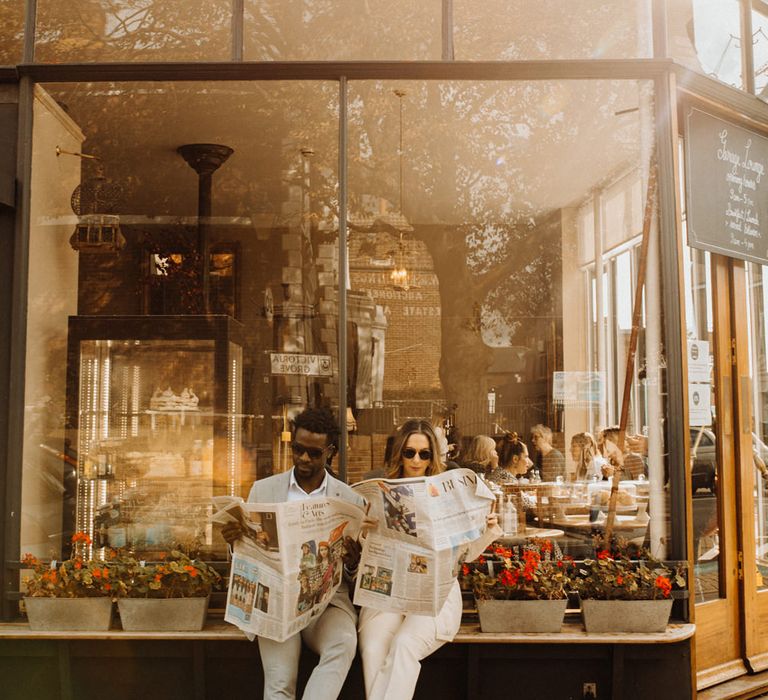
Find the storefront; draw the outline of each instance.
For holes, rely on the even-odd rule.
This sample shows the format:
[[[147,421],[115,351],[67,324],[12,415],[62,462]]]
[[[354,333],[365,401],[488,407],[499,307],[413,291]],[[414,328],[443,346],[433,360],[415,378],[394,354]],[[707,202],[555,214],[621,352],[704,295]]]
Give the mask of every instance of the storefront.
[[[768,641],[759,624],[765,614],[767,434],[765,244],[768,108],[761,98],[766,81],[768,6],[759,0],[646,0],[555,2],[292,3],[234,0],[188,3],[16,0],[0,7],[0,300],[0,416],[3,619],[18,620],[22,554],[61,559],[77,530],[94,538],[93,550],[126,546],[148,559],[176,544],[225,564],[227,547],[207,522],[211,495],[246,495],[252,482],[290,467],[287,421],[305,406],[330,406],[346,419],[334,469],[350,483],[383,466],[388,436],[405,418],[426,417],[443,430],[459,463],[477,435],[493,437],[500,453],[516,433],[547,480],[553,463],[552,490],[535,489],[529,519],[577,559],[589,551],[594,525],[587,512],[607,483],[584,476],[581,441],[619,423],[624,406],[630,450],[616,533],[649,547],[659,559],[689,562],[689,595],[676,599],[673,619],[696,633],[659,647],[563,642],[483,646],[466,635],[424,667],[461,696],[477,692],[501,663],[550,673],[554,666],[571,669],[579,691],[591,672],[618,695],[624,674],[641,693],[652,686],[642,670],[655,667],[674,697],[768,668]],[[245,643],[210,635],[188,640],[184,658],[257,658]],[[135,640],[122,659],[174,657],[159,641]],[[104,653],[93,643],[72,652],[81,662]],[[633,321],[637,321],[637,354],[627,370]],[[640,315],[632,316],[638,286],[643,292]]]

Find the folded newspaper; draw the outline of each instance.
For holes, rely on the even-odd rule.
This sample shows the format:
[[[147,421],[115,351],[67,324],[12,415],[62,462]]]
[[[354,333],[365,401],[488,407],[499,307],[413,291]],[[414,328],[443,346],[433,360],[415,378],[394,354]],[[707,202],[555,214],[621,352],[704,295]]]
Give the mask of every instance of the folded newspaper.
[[[367,480],[352,487],[370,503],[369,514],[380,521],[377,528],[364,539],[353,603],[385,610],[437,616],[463,561],[471,561],[502,531],[498,528],[485,531],[486,520],[494,495],[473,471],[461,468],[430,477],[391,480],[385,479]],[[213,498],[215,512],[210,521],[223,525],[238,521],[245,534],[234,546],[225,616],[226,620],[248,633],[281,642],[304,628],[326,608],[342,581],[344,537],[357,539],[364,510],[358,506],[337,498],[317,498],[273,504],[248,503],[238,498],[222,496]]]
[[[376,531],[371,532],[364,541],[354,594],[354,604],[389,611],[436,616],[444,603],[463,562],[475,559],[502,531],[497,527],[486,530],[486,518],[494,501],[492,492],[478,475],[469,469],[455,469],[434,476],[392,480],[380,479],[363,481],[352,487],[370,504],[369,515],[379,521]]]
[[[215,497],[214,504],[216,511],[210,521],[218,523],[239,522],[246,534],[234,545],[225,615],[225,621],[232,623],[248,634],[261,636],[277,641],[283,641],[308,625],[313,618],[324,610],[342,581],[344,537],[357,538],[364,510],[358,506],[337,498],[317,498],[273,504],[251,503],[232,497]]]

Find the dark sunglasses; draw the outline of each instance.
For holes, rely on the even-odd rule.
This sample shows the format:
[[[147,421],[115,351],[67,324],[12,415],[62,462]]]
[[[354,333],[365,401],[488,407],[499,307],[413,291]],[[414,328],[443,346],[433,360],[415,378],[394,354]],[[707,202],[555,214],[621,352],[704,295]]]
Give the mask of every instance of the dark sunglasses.
[[[321,458],[328,448],[327,445],[325,448],[309,447],[292,440],[291,445],[292,450],[295,455],[300,456],[306,453],[310,459],[316,460]]]
[[[432,451],[428,449],[417,450],[413,448],[405,448],[402,452],[403,457],[407,459],[412,459],[418,454],[419,458],[424,461],[431,460],[432,456]]]

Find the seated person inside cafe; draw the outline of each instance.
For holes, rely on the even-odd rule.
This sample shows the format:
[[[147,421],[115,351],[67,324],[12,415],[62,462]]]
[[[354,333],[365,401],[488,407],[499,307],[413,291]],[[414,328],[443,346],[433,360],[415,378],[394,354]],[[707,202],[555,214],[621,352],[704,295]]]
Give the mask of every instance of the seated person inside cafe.
[[[359,624],[360,646],[367,700],[407,700],[413,697],[420,672],[421,661],[454,637],[459,629],[462,612],[462,599],[458,582],[455,578],[450,591],[437,617],[384,611],[367,607],[362,607]],[[441,460],[438,439],[429,420],[407,420],[397,431],[389,461],[387,477],[391,479],[429,476],[443,472],[446,468]],[[482,547],[470,548],[465,561],[471,561],[482,553]],[[486,528],[497,526],[497,514],[488,514]]]
[[[348,586],[354,579],[360,555],[360,544],[349,537],[344,537],[344,579],[327,607],[304,629],[281,643],[259,637],[258,642],[264,673],[264,699],[295,698],[298,668],[302,641],[320,657],[308,681],[303,698],[336,698],[340,692],[355,655],[357,646],[357,613],[350,599]],[[326,409],[308,408],[295,418],[291,445],[294,465],[291,470],[254,482],[247,500],[252,503],[277,503],[324,496],[335,497],[362,506],[364,501],[349,486],[330,475],[326,468],[337,449],[339,428],[332,413]],[[230,523],[222,528],[222,535],[232,545],[243,533],[239,523]]]
[[[607,460],[600,454],[596,440],[590,432],[581,432],[573,435],[571,439],[570,452],[576,467],[573,480],[578,482],[589,481],[598,481],[603,479],[603,469],[607,464]]]
[[[625,439],[623,452],[618,446],[621,429],[617,426],[612,426],[601,431],[598,440],[598,446],[602,455],[608,462],[602,466],[603,479],[611,479],[616,469],[620,471],[619,480],[635,480],[647,477],[647,469],[645,461],[641,455],[631,451],[630,446],[630,441]]]
[[[487,478],[499,484],[512,483],[518,482],[518,479],[527,479],[533,463],[530,459],[527,446],[519,438],[518,433],[506,433],[498,444],[499,458],[499,466],[488,474]]]
[[[531,427],[531,442],[535,451],[534,465],[543,482],[555,482],[558,475],[564,479],[566,474],[565,459],[562,453],[554,447],[552,443],[553,437],[552,430],[544,425],[538,424]]]
[[[487,475],[498,467],[499,459],[495,441],[491,437],[484,435],[477,435],[472,440],[465,454],[462,466],[471,469],[477,473]]]

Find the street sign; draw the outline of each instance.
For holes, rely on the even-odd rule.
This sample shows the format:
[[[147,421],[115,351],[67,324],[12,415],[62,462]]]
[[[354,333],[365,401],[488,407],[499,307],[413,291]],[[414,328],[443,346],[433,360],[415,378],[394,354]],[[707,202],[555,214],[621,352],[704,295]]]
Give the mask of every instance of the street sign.
[[[292,353],[270,353],[271,365],[271,374],[278,375],[321,376],[332,376],[333,372],[332,356],[327,355]]]

